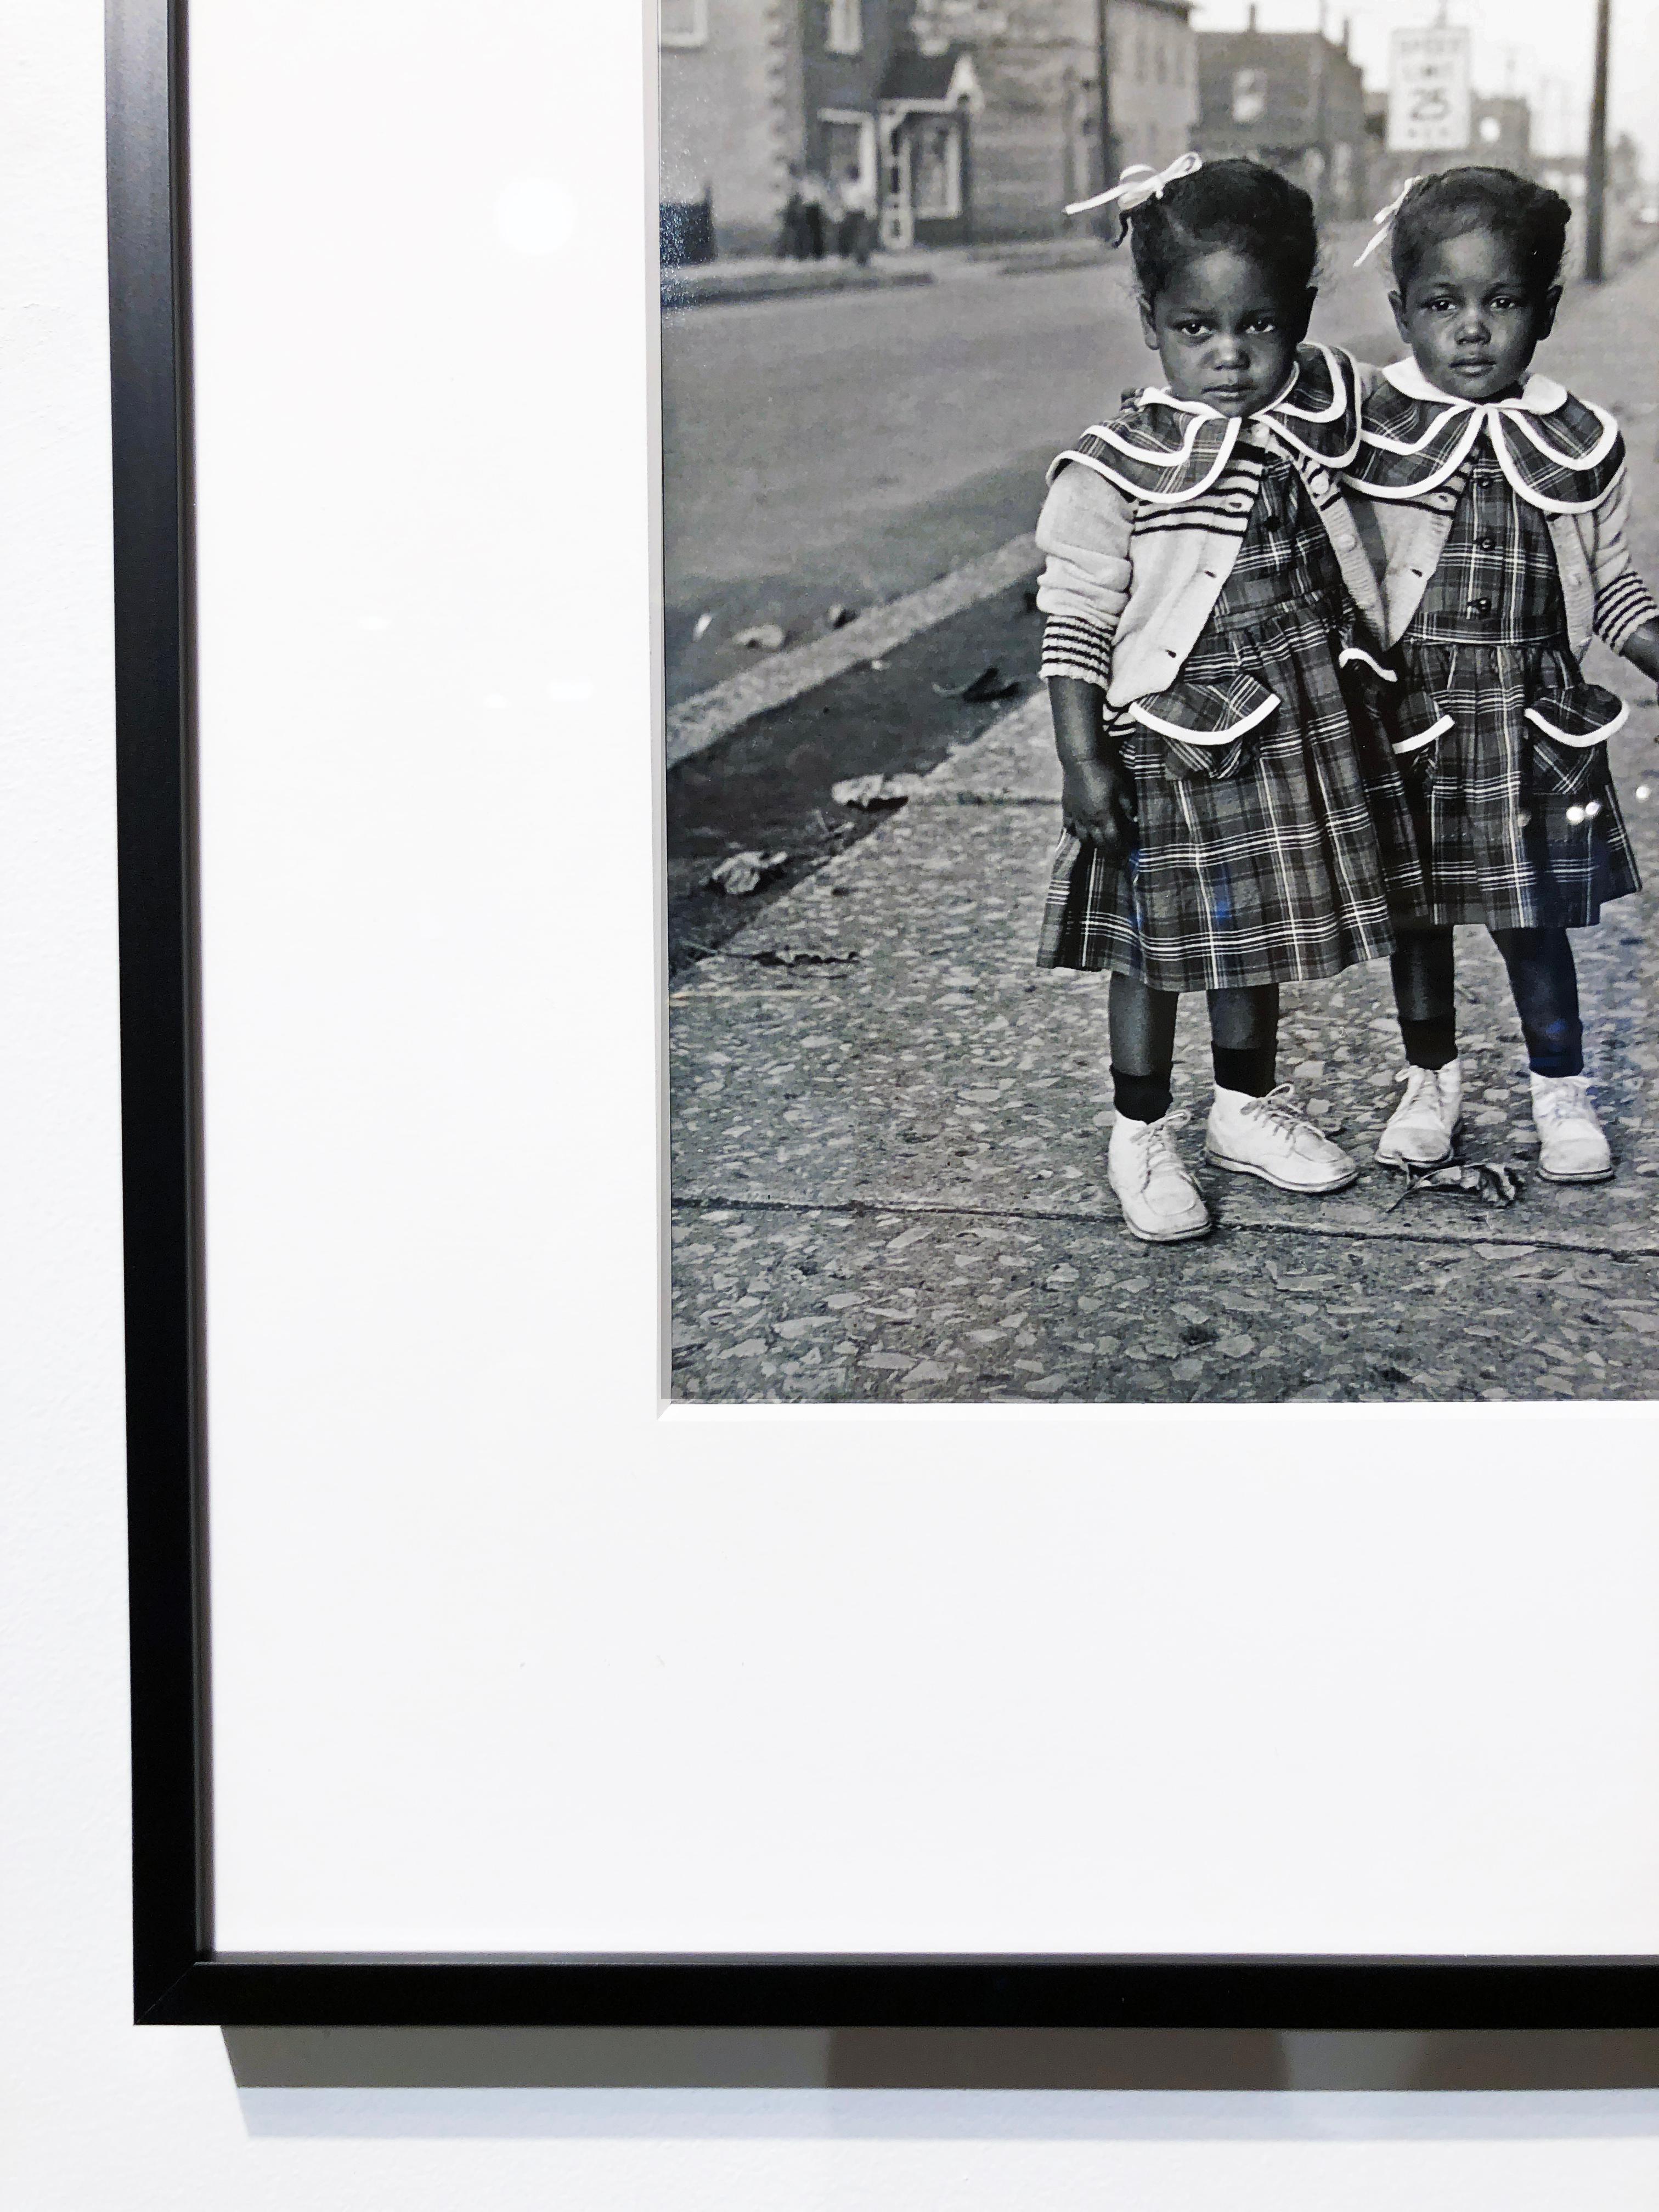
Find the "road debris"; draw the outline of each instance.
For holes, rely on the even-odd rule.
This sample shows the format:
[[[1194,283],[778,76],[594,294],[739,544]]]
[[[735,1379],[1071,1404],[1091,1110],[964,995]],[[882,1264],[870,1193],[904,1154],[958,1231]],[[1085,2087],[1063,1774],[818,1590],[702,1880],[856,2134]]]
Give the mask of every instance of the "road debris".
[[[732,640],[733,644],[740,647],[774,653],[781,648],[787,641],[787,633],[783,627],[775,623],[768,623],[755,625],[736,633]]]
[[[837,805],[868,811],[891,810],[903,805],[915,792],[918,778],[902,775],[890,777],[874,773],[838,781],[832,787],[831,797]]]
[[[826,618],[826,625],[829,630],[834,631],[847,626],[855,619],[859,610],[839,603],[829,608]]]
[[[1488,1206],[1507,1208],[1516,1203],[1525,1186],[1516,1167],[1502,1163],[1457,1161],[1419,1173],[1408,1173],[1405,1187],[1385,1211],[1391,1212],[1419,1191],[1477,1198]]]
[[[714,619],[712,612],[704,612],[699,616],[694,626],[692,635],[694,641],[700,641],[707,633],[712,625]]]
[[[1023,687],[1018,680],[1003,680],[997,665],[992,664],[970,683],[963,688],[960,696],[968,703],[989,703],[1008,700],[1018,696]]]
[[[747,960],[762,967],[784,969],[809,966],[818,967],[846,965],[856,961],[860,956],[857,951],[835,951],[784,946],[767,949],[751,953],[727,953],[726,957]]]
[[[769,853],[749,850],[731,856],[711,872],[706,882],[728,896],[747,896],[777,875],[788,862],[790,854],[782,850]]]
[[[856,962],[860,956],[857,950],[835,951],[788,946],[768,948],[755,951],[735,951],[687,939],[684,949],[701,957],[739,961],[771,969],[842,966]]]

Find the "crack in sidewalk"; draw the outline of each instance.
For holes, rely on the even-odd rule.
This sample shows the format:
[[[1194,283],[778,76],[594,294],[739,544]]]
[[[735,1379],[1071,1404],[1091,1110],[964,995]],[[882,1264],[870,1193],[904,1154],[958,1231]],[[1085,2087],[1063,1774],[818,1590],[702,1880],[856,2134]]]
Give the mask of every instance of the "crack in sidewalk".
[[[985,1206],[890,1197],[846,1199],[792,1198],[775,1194],[738,1194],[680,1190],[671,1198],[672,1210],[702,1212],[726,1210],[793,1214],[828,1213],[858,1218],[884,1215],[1036,1223],[1084,1222],[1121,1228],[1117,1212],[1089,1206]],[[1382,1223],[1224,1221],[1216,1223],[1214,1236],[1235,1234],[1312,1237],[1376,1243],[1454,1245],[1465,1248],[1498,1244],[1519,1253],[1552,1252],[1626,1260],[1659,1258],[1659,1237],[1615,1241],[1606,1237],[1504,1234],[1486,1226],[1478,1231],[1451,1227],[1410,1229]]]

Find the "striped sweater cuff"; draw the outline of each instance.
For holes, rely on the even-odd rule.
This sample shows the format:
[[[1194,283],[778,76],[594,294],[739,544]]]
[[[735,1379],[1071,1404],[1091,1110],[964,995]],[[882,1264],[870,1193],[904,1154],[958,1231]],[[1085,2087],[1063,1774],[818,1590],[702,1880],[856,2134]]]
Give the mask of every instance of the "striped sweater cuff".
[[[1041,669],[1042,678],[1067,678],[1085,681],[1104,690],[1109,687],[1111,666],[1112,634],[1080,617],[1049,617],[1045,629]]]
[[[1627,570],[1607,585],[1597,594],[1594,616],[1594,633],[1615,653],[1620,653],[1632,635],[1647,622],[1659,619],[1659,605],[1642,578],[1632,570]]]

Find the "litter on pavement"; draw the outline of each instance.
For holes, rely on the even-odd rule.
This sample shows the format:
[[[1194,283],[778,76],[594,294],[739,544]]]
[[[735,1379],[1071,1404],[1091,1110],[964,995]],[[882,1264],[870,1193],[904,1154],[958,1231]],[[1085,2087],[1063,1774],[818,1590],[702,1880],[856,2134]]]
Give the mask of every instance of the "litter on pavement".
[[[744,896],[752,893],[781,872],[791,857],[787,851],[780,850],[768,854],[750,850],[733,854],[712,871],[707,881],[728,896]]]
[[[918,779],[913,776],[884,776],[879,774],[871,774],[840,781],[832,786],[831,797],[837,805],[868,811],[889,810],[902,805],[914,793]]]
[[[1019,695],[1023,686],[1016,680],[1003,681],[998,666],[994,663],[962,690],[961,696],[964,702],[971,703],[988,703],[1006,701]]]
[[[1490,1206],[1507,1208],[1517,1202],[1524,1186],[1518,1171],[1505,1164],[1482,1162],[1455,1162],[1420,1173],[1408,1173],[1406,1186],[1386,1211],[1394,1212],[1410,1197],[1420,1191],[1475,1198]]]

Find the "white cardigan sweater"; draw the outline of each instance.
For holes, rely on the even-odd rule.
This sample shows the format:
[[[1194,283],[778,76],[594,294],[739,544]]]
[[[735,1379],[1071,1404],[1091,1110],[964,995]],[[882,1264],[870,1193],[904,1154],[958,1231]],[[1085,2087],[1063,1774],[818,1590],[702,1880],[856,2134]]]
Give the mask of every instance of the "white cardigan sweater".
[[[1036,603],[1048,618],[1042,665],[1043,677],[1076,677],[1105,690],[1110,707],[1121,710],[1171,685],[1199,639],[1233,565],[1259,491],[1266,452],[1276,448],[1292,462],[1324,526],[1361,619],[1362,637],[1380,643],[1385,619],[1380,587],[1340,484],[1340,471],[1358,452],[1358,375],[1349,356],[1322,347],[1304,347],[1297,381],[1268,408],[1242,422],[1161,392],[1138,394],[1110,425],[1098,425],[1054,463],[1036,538],[1046,558]]]
[[[1483,407],[1454,398],[1431,386],[1409,357],[1384,369],[1360,369],[1366,401],[1361,456],[1346,479],[1348,495],[1369,555],[1382,578],[1389,645],[1408,629],[1444,550],[1473,447],[1485,433],[1515,492],[1543,513],[1553,545],[1572,652],[1581,659],[1595,635],[1618,653],[1638,628],[1659,617],[1659,605],[1634,567],[1628,543],[1630,489],[1622,441],[1613,416],[1575,398],[1553,380],[1534,375],[1516,399]]]

